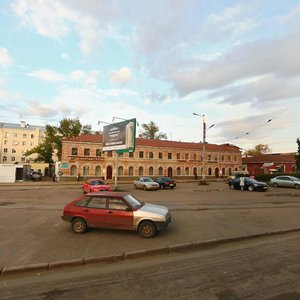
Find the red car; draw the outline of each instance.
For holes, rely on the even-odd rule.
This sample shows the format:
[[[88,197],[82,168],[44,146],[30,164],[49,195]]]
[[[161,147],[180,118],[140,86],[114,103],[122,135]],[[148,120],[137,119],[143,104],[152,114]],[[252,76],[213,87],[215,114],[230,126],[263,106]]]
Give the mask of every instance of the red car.
[[[108,185],[107,185],[105,181],[101,179],[89,179],[84,183],[83,188],[84,193],[94,192],[105,191],[111,191],[111,187]]]
[[[163,206],[148,204],[139,201],[132,195],[128,193],[112,192],[99,192],[97,193],[90,193],[76,199],[64,207],[62,219],[71,224],[72,230],[76,233],[84,233],[89,227],[104,228],[127,230],[136,231],[143,237],[148,238],[155,236],[157,232],[167,227],[171,220],[171,214],[168,208]]]

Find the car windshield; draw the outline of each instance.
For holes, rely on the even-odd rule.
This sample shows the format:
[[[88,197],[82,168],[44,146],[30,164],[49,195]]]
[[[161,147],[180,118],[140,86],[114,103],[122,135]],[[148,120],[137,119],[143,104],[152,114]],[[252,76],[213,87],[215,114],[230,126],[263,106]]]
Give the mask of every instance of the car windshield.
[[[246,181],[248,181],[250,183],[257,183],[257,180],[249,178],[247,178]]]
[[[140,202],[134,197],[130,194],[128,194],[124,196],[124,198],[130,205],[131,206],[135,208],[138,208],[144,205],[143,201],[142,203]]]
[[[146,182],[151,182],[154,181],[150,178],[144,178],[143,181]]]
[[[100,180],[94,180],[96,181],[91,181],[90,184],[93,185],[105,185],[105,182]]]

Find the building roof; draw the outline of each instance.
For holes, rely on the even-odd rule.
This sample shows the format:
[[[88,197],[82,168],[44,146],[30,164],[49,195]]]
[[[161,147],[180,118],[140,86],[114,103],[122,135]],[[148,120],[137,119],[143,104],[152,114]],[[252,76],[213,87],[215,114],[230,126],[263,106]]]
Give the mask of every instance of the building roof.
[[[203,144],[201,143],[197,143],[183,142],[164,140],[152,139],[148,139],[136,138],[136,145],[140,146],[153,147],[172,148],[176,148],[202,150]],[[75,137],[64,139],[64,141],[68,141],[88,143],[102,143],[102,138],[103,138],[102,134],[98,134],[94,135],[90,134],[85,134],[87,135],[82,135]],[[220,145],[214,144],[206,144],[206,150],[214,151],[219,151],[223,150],[225,152],[235,152],[240,153],[240,148],[234,145],[230,144],[224,144]]]
[[[243,164],[258,163],[272,163],[270,162],[279,163],[295,163],[296,158],[295,157],[296,154],[287,154],[278,153],[274,154],[268,154],[260,155],[249,157],[242,157],[242,162]]]
[[[27,124],[23,121],[20,123],[14,123],[0,122],[0,128],[12,129],[16,129],[33,130],[40,129],[41,131],[45,131],[46,129],[46,127],[45,126],[33,125]]]

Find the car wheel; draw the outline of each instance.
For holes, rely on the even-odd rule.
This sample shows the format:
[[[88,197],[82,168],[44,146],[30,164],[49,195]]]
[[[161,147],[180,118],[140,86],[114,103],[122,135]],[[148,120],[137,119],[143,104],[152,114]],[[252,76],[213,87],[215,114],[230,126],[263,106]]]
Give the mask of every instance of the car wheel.
[[[300,185],[296,184],[295,187],[297,189],[299,189],[300,187]]]
[[[157,230],[154,224],[150,221],[143,221],[140,225],[138,231],[140,236],[144,237],[145,238],[151,238],[155,236],[157,232]]]
[[[277,183],[273,183],[273,187],[278,187],[278,184]]]
[[[254,190],[253,186],[249,186],[248,189],[249,191],[253,191]]]
[[[85,220],[81,218],[75,218],[72,222],[72,228],[73,232],[80,234],[85,233],[87,229],[87,225]]]
[[[174,185],[173,187],[170,188],[173,189],[174,189]]]
[[[143,188],[145,192],[147,189],[147,188],[144,184]]]
[[[231,191],[232,190],[234,190],[234,185],[232,183],[230,186]]]

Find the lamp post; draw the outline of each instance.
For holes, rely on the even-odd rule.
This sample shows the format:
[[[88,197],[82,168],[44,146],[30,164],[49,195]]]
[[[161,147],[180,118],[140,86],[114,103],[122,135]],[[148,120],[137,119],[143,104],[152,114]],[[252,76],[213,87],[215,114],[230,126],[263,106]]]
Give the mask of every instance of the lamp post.
[[[201,182],[204,184],[205,184],[205,180],[206,172],[205,174],[206,164],[206,131],[214,126],[214,124],[212,124],[207,130],[206,127],[206,121],[205,116],[203,113],[202,115],[195,113],[193,113],[193,115],[200,116],[202,118],[203,124],[203,140],[202,157],[202,178]]]

